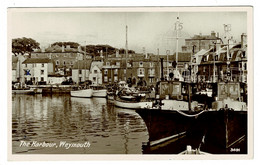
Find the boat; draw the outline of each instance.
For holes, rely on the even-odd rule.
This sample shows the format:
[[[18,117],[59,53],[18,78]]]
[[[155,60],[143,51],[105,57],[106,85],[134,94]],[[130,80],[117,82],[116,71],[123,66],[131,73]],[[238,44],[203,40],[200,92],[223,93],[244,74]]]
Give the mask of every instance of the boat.
[[[247,107],[247,103],[242,99],[241,92],[241,87],[239,82],[218,82],[218,88],[216,100],[212,104],[212,109],[211,109],[202,115],[198,117],[199,125],[204,132],[205,140],[203,147],[204,151],[215,153],[233,153],[231,152],[246,153],[247,151],[247,132],[248,128]],[[238,147],[240,152],[231,150]],[[244,147],[243,151],[239,149]]]
[[[97,85],[93,85],[89,87],[93,90],[93,92],[92,96],[95,97],[105,97],[103,98],[107,97],[107,89],[106,89],[102,86]]]
[[[28,89],[24,88],[26,89],[12,89],[12,94],[35,94],[35,89],[27,88]]]
[[[151,107],[152,105],[152,101],[146,99],[145,96],[140,93],[134,88],[130,88],[127,86],[123,86],[125,87],[119,87],[119,91],[116,92],[116,96],[114,98],[114,105],[121,108],[133,109],[137,109],[147,107]]]
[[[136,109],[152,106],[152,102],[148,101],[127,101],[120,99],[115,99],[114,101],[114,105],[117,107],[131,109]]]
[[[141,108],[136,111],[143,119],[147,127],[149,135],[149,146],[157,145],[164,142],[172,139],[173,138],[177,138],[181,136],[190,134],[190,128],[193,123],[196,122],[198,116],[204,113],[203,105],[201,108],[196,101],[191,101],[190,87],[190,83],[188,83],[177,81],[159,81],[156,86],[156,99],[150,107],[148,106]]]
[[[195,85],[194,83],[190,82],[190,80],[185,80],[181,75],[178,70],[178,48],[176,51],[176,66],[175,71],[172,75],[170,80],[165,80],[164,75],[163,69],[161,69],[161,81],[158,81],[155,88],[156,89],[155,93],[156,97],[151,107],[147,107],[141,108],[135,111],[142,117],[146,125],[149,135],[149,141],[147,146],[155,148],[155,146],[159,146],[170,141],[184,137],[189,136],[194,131],[190,129],[192,125],[197,122],[197,117],[205,112],[204,104],[199,103],[198,101],[194,101],[192,97]],[[178,31],[181,30],[177,27],[180,26],[179,17],[177,17],[176,28],[176,32],[177,36],[176,38],[178,44]],[[195,139],[198,139],[198,143],[201,139],[202,133],[200,132],[192,137]],[[163,68],[163,58],[161,58],[161,68]],[[199,143],[192,147],[197,148]],[[167,63],[168,66],[168,60]]]
[[[76,97],[91,98],[93,95],[93,89],[83,89],[79,88],[75,90],[71,90],[70,93],[72,97]]]
[[[42,94],[43,89],[41,88],[32,88],[35,92],[35,94]]]
[[[15,83],[17,84],[12,85],[12,94],[34,94],[36,93],[36,89],[35,89],[28,87],[25,83],[24,85],[20,83]]]

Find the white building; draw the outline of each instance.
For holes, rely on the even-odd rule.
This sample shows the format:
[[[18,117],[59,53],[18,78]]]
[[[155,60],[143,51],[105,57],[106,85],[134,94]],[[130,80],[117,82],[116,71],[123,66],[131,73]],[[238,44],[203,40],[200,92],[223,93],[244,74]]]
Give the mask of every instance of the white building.
[[[89,76],[91,64],[92,60],[88,60],[90,59],[86,60],[82,60],[75,62],[74,66],[73,64],[72,73],[72,78],[73,82],[77,83],[77,84],[81,82],[85,82],[85,81],[89,80]]]
[[[48,83],[48,74],[53,74],[54,72],[54,65],[53,61],[47,58],[27,58],[22,64],[22,69],[23,69],[22,73],[23,79],[22,77],[22,82],[32,81],[32,83],[36,84],[39,82],[46,82],[47,85]]]
[[[12,59],[12,80],[13,82],[17,82],[22,81],[23,74],[22,67],[22,62],[24,62],[27,57],[26,55],[22,55],[14,56],[13,54]]]
[[[91,64],[89,78],[89,80],[91,80],[93,85],[101,85],[103,81],[102,78],[102,72],[103,62],[99,61],[93,61]]]

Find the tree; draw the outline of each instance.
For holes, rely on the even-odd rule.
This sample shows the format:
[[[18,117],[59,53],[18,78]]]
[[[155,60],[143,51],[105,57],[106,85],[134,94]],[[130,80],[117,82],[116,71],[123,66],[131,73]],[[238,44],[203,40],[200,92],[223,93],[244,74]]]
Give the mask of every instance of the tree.
[[[74,42],[56,42],[52,44],[51,43],[51,47],[55,47],[53,46],[57,45],[61,47],[64,46],[64,47],[68,45],[71,47],[69,48],[76,48],[77,49],[79,45],[78,43]]]
[[[31,55],[31,51],[32,53],[34,49],[38,49],[40,48],[39,46],[40,44],[33,39],[31,38],[22,37],[24,38],[18,38],[12,39],[12,54],[13,52],[15,56],[19,55],[19,54],[23,55],[27,53],[28,53],[30,58]]]

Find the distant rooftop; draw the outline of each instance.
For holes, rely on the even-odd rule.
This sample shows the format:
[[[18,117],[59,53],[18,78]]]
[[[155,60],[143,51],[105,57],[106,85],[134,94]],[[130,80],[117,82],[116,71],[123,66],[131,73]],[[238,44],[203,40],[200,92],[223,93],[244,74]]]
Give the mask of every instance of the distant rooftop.
[[[26,59],[23,63],[23,64],[34,63],[50,63],[53,61],[51,59],[47,58],[30,58]]]

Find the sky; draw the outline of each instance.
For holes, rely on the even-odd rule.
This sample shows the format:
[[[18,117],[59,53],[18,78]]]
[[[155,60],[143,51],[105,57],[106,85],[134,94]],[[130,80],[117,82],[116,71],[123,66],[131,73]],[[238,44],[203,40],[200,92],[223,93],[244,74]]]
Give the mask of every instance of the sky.
[[[8,27],[10,38],[29,37],[35,39],[43,47],[47,47],[48,45],[58,41],[71,41],[76,42],[82,45],[87,44],[107,44],[117,48],[125,48],[126,38],[126,24],[128,27],[128,48],[136,51],[137,52],[143,52],[144,48],[147,53],[157,53],[157,48],[159,48],[161,54],[165,54],[166,50],[170,50],[172,52],[176,51],[176,39],[174,39],[174,24],[177,19],[177,12],[99,12],[85,12],[65,11],[61,12],[53,11],[44,12],[35,10],[28,12],[25,10],[17,12],[17,11],[9,10]],[[189,38],[197,34],[209,35],[213,31],[218,32],[221,38],[224,34],[224,28],[223,24],[231,24],[231,30],[230,34],[240,43],[240,35],[243,33],[247,33],[247,16],[246,12],[225,12],[179,12],[179,16],[180,20],[183,24],[183,28],[180,33],[182,38],[179,41],[179,51],[184,42],[184,38]]]

